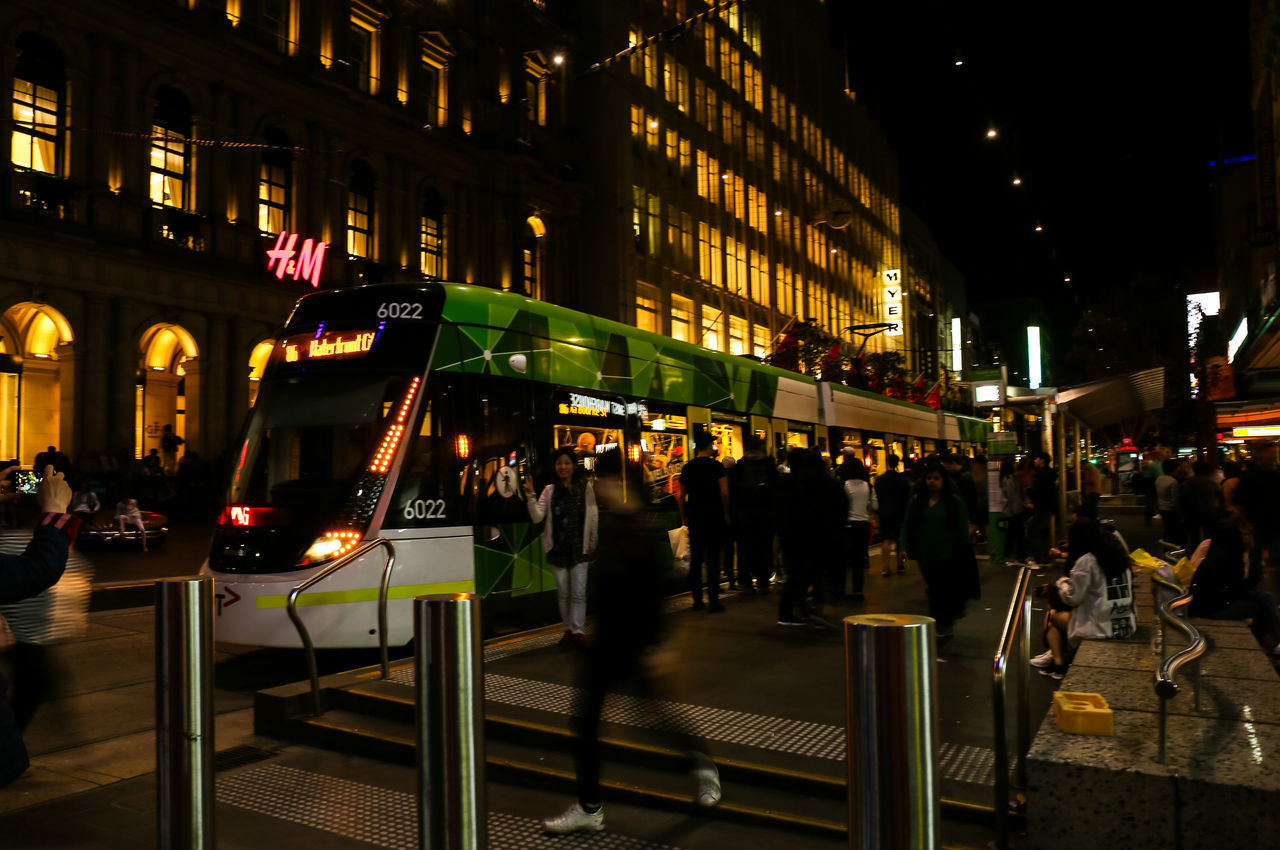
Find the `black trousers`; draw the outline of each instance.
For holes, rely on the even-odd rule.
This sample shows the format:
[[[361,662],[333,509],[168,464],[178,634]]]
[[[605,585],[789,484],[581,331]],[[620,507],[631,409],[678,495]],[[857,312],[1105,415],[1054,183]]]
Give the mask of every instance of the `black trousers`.
[[[731,530],[726,529],[721,542],[723,565],[723,575],[731,585],[735,586],[742,582],[742,570],[735,557],[737,547],[735,537]]]
[[[955,621],[963,615],[965,605],[957,572],[959,563],[953,559],[939,561],[927,560],[919,560],[919,566],[925,581],[928,600],[929,616],[935,619],[940,630],[950,632]]]
[[[821,606],[825,600],[823,587],[824,579],[818,547],[810,541],[793,541],[783,542],[783,554],[787,573],[786,580],[779,604],[779,619],[787,619],[794,616],[797,603],[807,613],[806,597],[812,587],[812,601],[814,606]]]
[[[769,587],[769,580],[773,570],[773,530],[769,521],[744,521],[738,530],[737,543],[739,571],[739,582],[743,588],[749,587],[754,579],[757,589],[764,590]]]
[[[689,526],[690,550],[690,568],[688,576],[688,586],[695,604],[703,602],[703,574],[704,566],[706,573],[706,587],[708,600],[713,605],[718,604],[720,559],[723,531],[723,526],[717,523],[699,522],[691,522]]]
[[[852,585],[854,594],[861,594],[864,590],[866,573],[869,568],[868,549],[870,538],[871,526],[869,521],[851,521],[846,523],[845,533],[848,552],[847,568],[852,571],[853,577]],[[839,580],[834,589],[837,594],[843,593],[845,585],[844,574],[846,569],[842,567],[839,572]]]
[[[642,666],[643,647],[612,642],[606,638],[591,648],[588,657],[585,686],[581,690],[580,702],[575,711],[574,725],[578,735],[575,756],[579,803],[593,805],[600,803],[600,755],[599,732],[602,712],[607,693],[617,684],[635,679],[638,695],[650,700],[644,705],[655,713],[657,722],[653,729],[668,739],[671,747],[690,754],[689,769],[696,766],[692,758],[694,752],[710,755],[706,740],[683,731],[681,720],[668,713],[672,703],[668,694],[661,693],[661,686]]]

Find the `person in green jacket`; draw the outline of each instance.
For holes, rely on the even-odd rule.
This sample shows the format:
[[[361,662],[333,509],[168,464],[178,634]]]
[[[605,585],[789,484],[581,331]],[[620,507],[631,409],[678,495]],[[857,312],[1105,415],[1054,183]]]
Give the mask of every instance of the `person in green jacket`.
[[[909,559],[917,562],[925,580],[929,602],[929,615],[936,620],[938,638],[951,637],[953,624],[963,613],[965,601],[970,595],[966,582],[972,559],[970,547],[968,517],[965,506],[945,469],[936,461],[930,461],[908,504],[899,540],[899,560],[902,565]]]

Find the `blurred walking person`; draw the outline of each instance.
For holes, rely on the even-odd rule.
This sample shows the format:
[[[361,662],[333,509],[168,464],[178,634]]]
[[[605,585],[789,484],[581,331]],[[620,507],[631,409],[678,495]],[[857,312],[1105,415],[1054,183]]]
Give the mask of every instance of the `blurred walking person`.
[[[597,627],[588,651],[585,678],[573,723],[578,736],[575,758],[579,798],[564,812],[543,822],[545,831],[558,834],[604,830],[605,822],[600,790],[600,719],[607,692],[617,685],[634,679],[646,700],[641,704],[660,712],[672,705],[669,680],[677,665],[664,641],[661,618],[663,594],[659,566],[667,540],[648,508],[649,501],[639,465],[629,464],[623,473],[621,451],[611,449],[599,457],[597,464],[597,494],[600,509],[599,542],[592,588]],[[722,786],[705,741],[682,731],[673,718],[663,716],[656,728],[689,756],[689,764],[695,784],[694,802],[706,808],[720,803]]]
[[[831,624],[823,618],[825,599],[825,565],[839,558],[839,537],[847,511],[843,490],[835,479],[826,473],[820,455],[810,450],[797,447],[788,454],[788,462],[791,472],[783,482],[779,505],[780,513],[779,534],[787,576],[779,604],[778,625],[792,627],[812,624],[820,628],[830,628]],[[798,616],[797,607],[807,616]]]
[[[1000,475],[1000,485],[1004,500],[1001,516],[1006,526],[1006,556],[1021,562],[1027,557],[1027,548],[1025,534],[1025,525],[1028,517],[1026,493],[1016,473],[1015,462],[1011,456],[1002,461]]]

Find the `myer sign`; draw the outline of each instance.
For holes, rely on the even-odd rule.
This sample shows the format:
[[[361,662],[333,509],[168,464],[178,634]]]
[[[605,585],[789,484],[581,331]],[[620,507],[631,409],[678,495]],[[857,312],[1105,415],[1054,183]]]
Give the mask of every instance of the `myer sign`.
[[[901,271],[897,269],[882,271],[883,287],[883,322],[891,323],[895,326],[884,333],[888,336],[903,335],[903,312],[901,278]]]

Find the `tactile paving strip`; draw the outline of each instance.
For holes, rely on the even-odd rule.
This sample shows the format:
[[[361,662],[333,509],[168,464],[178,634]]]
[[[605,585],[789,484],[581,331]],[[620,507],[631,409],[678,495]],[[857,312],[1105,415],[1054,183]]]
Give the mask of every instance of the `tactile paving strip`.
[[[217,779],[217,798],[221,803],[392,850],[414,850],[417,846],[417,813],[415,795],[281,765],[263,765],[244,769]],[[567,846],[565,837],[544,834],[540,821],[492,811],[488,816],[489,847],[493,850],[558,850]],[[606,831],[592,835],[589,846],[603,850],[679,850],[673,846],[655,844]]]
[[[945,779],[976,784],[994,785],[994,751],[989,748],[978,747],[948,743],[944,743],[939,746],[937,767],[940,775]]]

